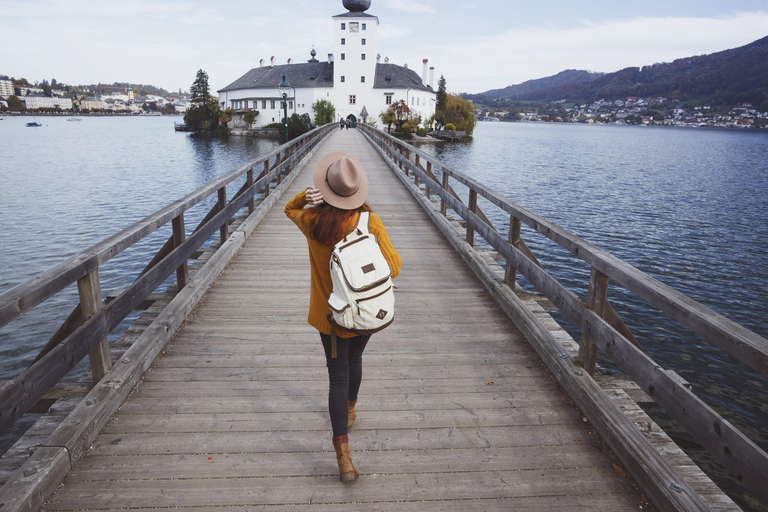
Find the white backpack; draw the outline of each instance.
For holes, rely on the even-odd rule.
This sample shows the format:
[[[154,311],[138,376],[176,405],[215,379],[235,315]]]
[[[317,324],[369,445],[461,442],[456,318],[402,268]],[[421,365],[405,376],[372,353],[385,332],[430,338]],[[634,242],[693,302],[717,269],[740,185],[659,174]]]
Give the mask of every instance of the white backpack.
[[[370,212],[360,212],[356,227],[335,245],[331,256],[330,267],[333,289],[328,301],[331,311],[328,318],[332,325],[332,357],[336,357],[336,342],[335,324],[358,334],[368,335],[387,327],[394,320],[394,288],[391,278],[391,270],[379,247],[375,236],[369,232]]]

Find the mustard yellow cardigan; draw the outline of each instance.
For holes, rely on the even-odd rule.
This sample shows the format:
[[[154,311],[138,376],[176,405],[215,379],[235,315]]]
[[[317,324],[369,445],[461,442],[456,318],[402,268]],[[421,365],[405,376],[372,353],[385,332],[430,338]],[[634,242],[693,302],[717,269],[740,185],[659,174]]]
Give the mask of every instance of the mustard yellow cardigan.
[[[331,335],[331,326],[328,320],[330,309],[327,302],[333,288],[330,272],[330,260],[333,249],[332,245],[325,246],[312,239],[309,232],[309,225],[302,222],[302,214],[307,203],[305,191],[302,191],[287,203],[284,210],[286,215],[297,225],[307,239],[309,253],[311,273],[311,285],[308,323],[322,333]],[[392,272],[391,278],[395,278],[399,273],[401,265],[401,260],[398,254],[389,241],[386,231],[380,219],[375,213],[371,213],[369,225],[369,230],[376,238],[382,253],[386,260]],[[356,334],[337,326],[337,336],[344,338],[356,336]],[[358,215],[352,215],[348,222],[348,229],[357,224]]]

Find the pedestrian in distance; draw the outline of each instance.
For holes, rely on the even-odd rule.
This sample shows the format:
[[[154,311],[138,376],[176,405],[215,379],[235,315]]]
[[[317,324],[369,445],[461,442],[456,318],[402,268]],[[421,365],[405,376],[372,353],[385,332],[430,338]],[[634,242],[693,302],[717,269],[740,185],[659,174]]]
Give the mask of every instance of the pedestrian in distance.
[[[344,121],[342,117],[339,122],[340,130],[343,130],[344,128]]]
[[[328,300],[333,290],[330,263],[334,245],[356,226],[360,212],[373,212],[366,202],[368,194],[368,179],[362,165],[352,156],[342,152],[334,152],[323,157],[314,169],[314,186],[299,193],[286,204],[285,212],[306,237],[309,250],[311,281],[308,323],[319,332],[325,354],[329,380],[329,410],[333,434],[332,439],[336,454],[341,482],[351,482],[359,477],[351,459],[348,443],[348,432],[356,418],[355,408],[362,379],[362,356],[371,336],[357,334],[336,326],[336,357],[332,357],[332,326],[330,322]],[[370,213],[369,232],[375,236],[380,250],[390,268],[392,279],[400,273],[401,259],[390,242],[380,218],[374,213]]]

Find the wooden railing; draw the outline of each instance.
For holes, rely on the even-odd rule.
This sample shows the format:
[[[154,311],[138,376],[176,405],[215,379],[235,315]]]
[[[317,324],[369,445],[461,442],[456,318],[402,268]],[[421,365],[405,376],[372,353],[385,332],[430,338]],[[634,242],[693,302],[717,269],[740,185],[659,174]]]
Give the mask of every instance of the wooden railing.
[[[247,163],[178,200],[133,225],[0,295],[0,329],[76,282],[80,301],[28,369],[0,387],[0,434],[31,408],[84,358],[89,356],[94,385],[99,382],[111,368],[107,335],[144,302],[156,288],[175,272],[179,291],[189,283],[188,259],[218,231],[222,243],[227,240],[229,222],[243,207],[254,212],[257,195],[262,202],[269,195],[271,184],[280,185],[281,179],[333,129],[333,124],[318,128],[271,152]],[[132,284],[104,304],[98,270],[107,261],[170,222],[172,226],[172,235]],[[187,238],[185,228],[184,213],[213,195],[216,199],[214,206]],[[227,186],[245,176],[245,184],[227,201]]]
[[[694,394],[689,384],[673,371],[664,369],[646,354],[608,302],[608,281],[612,280],[650,305],[658,309],[759,373],[768,376],[768,340],[708,308],[614,256],[535,214],[464,174],[453,169],[425,153],[381,131],[361,124],[362,131],[380,152],[407,176],[412,175],[413,184],[428,201],[432,193],[440,197],[440,215],[445,216],[449,208],[466,223],[466,242],[472,247],[476,233],[506,260],[505,280],[500,285],[512,291],[518,271],[582,331],[578,362],[582,368],[572,371],[580,378],[588,378],[594,371],[597,348],[602,351],[664,409],[735,477],[764,503],[768,504],[768,488],[765,484],[768,473],[768,454]],[[590,265],[591,276],[585,302],[546,272],[521,238],[521,227],[523,223]],[[510,216],[509,233],[500,233],[477,205],[478,195]],[[452,180],[469,189],[466,205],[451,186]],[[548,366],[559,380],[565,366],[558,361]],[[568,359],[567,354],[561,353],[559,358]]]

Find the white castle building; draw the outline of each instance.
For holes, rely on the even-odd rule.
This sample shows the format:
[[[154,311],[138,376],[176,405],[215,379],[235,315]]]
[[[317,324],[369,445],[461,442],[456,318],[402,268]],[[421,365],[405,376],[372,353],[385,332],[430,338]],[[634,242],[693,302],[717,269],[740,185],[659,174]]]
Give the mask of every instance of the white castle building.
[[[349,11],[334,17],[334,51],[325,62],[317,61],[315,49],[311,51],[312,58],[306,63],[293,63],[291,58],[286,65],[276,65],[273,56],[268,66],[262,58],[259,67],[252,69],[231,84],[218,91],[220,104],[223,109],[232,108],[239,114],[233,117],[235,126],[242,125],[242,114],[250,110],[259,110],[254,127],[282,121],[283,114],[282,97],[277,90],[284,74],[292,87],[288,97],[288,116],[307,113],[314,120],[312,105],[319,100],[331,101],[336,111],[336,122],[341,118],[357,121],[373,120],[381,125],[378,115],[400,100],[404,100],[414,114],[420,114],[423,120],[431,118],[435,110],[436,94],[433,88],[434,68],[428,68],[428,61],[424,58],[422,76],[407,67],[389,63],[386,57],[382,63],[377,47],[378,17],[365,13],[372,0],[343,0],[343,6]]]

